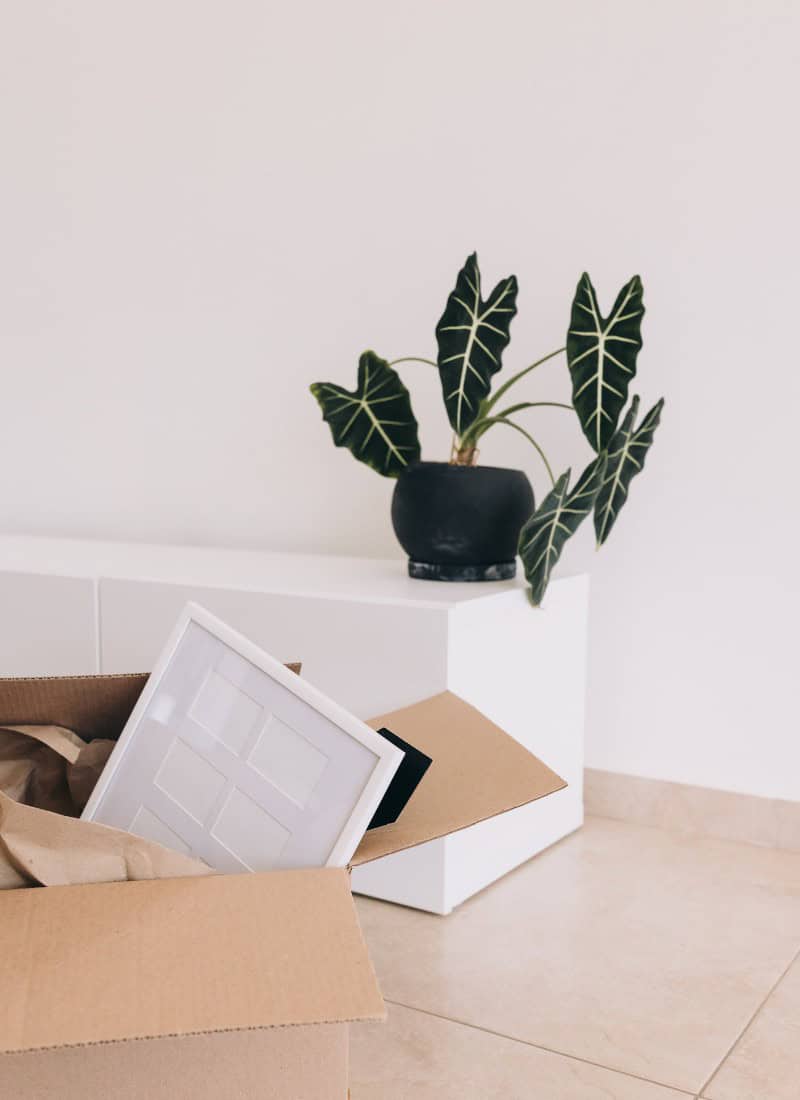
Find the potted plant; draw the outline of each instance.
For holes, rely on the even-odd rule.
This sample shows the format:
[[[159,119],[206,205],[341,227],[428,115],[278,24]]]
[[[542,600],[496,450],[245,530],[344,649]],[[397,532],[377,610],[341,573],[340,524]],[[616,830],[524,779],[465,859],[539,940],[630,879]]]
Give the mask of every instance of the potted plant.
[[[608,316],[603,317],[592,281],[584,272],[574,295],[565,346],[540,357],[491,391],[494,378],[500,371],[516,308],[518,285],[514,275],[500,281],[484,301],[477,255],[472,253],[461,270],[436,328],[437,359],[406,357],[387,361],[369,349],[360,355],[356,388],[352,392],[330,382],[310,386],[336,443],[382,475],[398,479],[391,502],[394,533],[408,554],[411,577],[445,580],[490,580],[514,577],[516,553],[522,558],[533,604],[539,604],[565,544],[586,516],[593,512],[598,546],[605,542],[627,498],[630,482],[642,469],[664,406],[661,398],[638,423],[639,397],[628,398],[642,342],[643,290],[640,278],[634,275],[620,291]],[[409,393],[394,367],[409,361],[426,363],[439,371],[445,408],[454,435],[449,463],[423,461]],[[569,469],[556,478],[541,445],[519,419],[521,413],[544,407],[573,411],[595,455],[573,485]],[[521,434],[537,451],[551,484],[537,510],[529,480],[522,471],[477,465],[480,442],[487,431],[506,426]],[[572,384],[572,403],[530,400],[504,403],[509,390],[543,364],[565,353]]]

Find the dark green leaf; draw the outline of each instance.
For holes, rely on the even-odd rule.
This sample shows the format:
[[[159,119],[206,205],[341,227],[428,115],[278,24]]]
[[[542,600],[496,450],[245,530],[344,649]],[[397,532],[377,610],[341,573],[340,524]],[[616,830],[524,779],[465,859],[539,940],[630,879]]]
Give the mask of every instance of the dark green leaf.
[[[335,444],[347,447],[355,457],[386,477],[397,477],[403,468],[421,458],[417,422],[412,412],[409,394],[396,372],[373,351],[365,351],[359,359],[357,388],[352,392],[331,383],[315,383],[309,388],[322,409],[324,420],[329,424]]]
[[[593,508],[605,467],[606,455],[600,455],[586,468],[573,490],[569,490],[570,469],[561,475],[553,488],[522,529],[519,542],[519,552],[524,566],[526,578],[531,586],[531,599],[535,606],[540,604],[550,579],[553,568],[559,559],[564,546]]]
[[[588,275],[584,273],[579,282],[573,302],[566,346],[568,364],[572,380],[573,402],[585,435],[596,453],[606,449],[616,429],[619,417],[627,401],[629,385],[636,373],[636,359],[642,345],[641,324],[644,313],[642,282],[638,276],[634,276],[621,290],[607,319],[601,315],[595,290]]]
[[[517,280],[513,275],[498,283],[486,301],[481,300],[481,283],[477,257],[474,252],[468,258],[458,277],[436,329],[438,348],[437,361],[441,378],[444,400],[451,425],[459,438],[477,417],[482,399],[489,393],[492,375],[500,370],[502,353],[510,339],[510,323],[516,312]]]
[[[634,427],[640,399],[635,396],[621,426],[610,442],[607,454],[607,464],[595,505],[594,523],[598,546],[605,542],[627,497],[630,482],[643,468],[648,451],[653,441],[655,430],[659,423],[664,400],[660,400],[646,415],[638,427]]]

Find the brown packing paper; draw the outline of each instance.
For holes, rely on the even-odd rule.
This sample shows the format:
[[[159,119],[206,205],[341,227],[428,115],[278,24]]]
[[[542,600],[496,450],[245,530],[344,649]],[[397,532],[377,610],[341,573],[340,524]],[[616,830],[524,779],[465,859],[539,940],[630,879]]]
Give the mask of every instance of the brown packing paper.
[[[206,864],[126,833],[97,824],[76,820],[108,758],[115,742],[101,739],[88,744],[70,730],[57,726],[22,725],[0,728],[0,890],[36,885],[50,886],[211,874]]]
[[[79,816],[114,747],[114,741],[101,739],[88,744],[71,731],[55,725],[41,726],[18,725],[0,728],[0,790],[16,801],[71,816]]]
[[[0,889],[28,886],[52,886],[182,877],[211,874],[211,870],[203,863],[123,831],[20,804],[0,793]]]
[[[92,883],[208,875],[213,872],[202,862],[123,831],[78,819],[148,678],[137,673],[133,675],[0,680],[0,874],[0,890],[28,886],[78,885]],[[300,675],[301,663],[288,663],[287,667]]]
[[[67,768],[67,780],[72,801],[78,813],[82,812],[113,750],[115,742],[106,740],[98,740],[89,743],[80,752],[76,760]]]

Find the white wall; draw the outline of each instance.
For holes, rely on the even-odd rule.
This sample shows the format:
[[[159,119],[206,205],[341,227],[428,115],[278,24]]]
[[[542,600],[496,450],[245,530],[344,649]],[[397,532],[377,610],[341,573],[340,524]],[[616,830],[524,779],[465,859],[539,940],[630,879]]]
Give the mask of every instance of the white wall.
[[[396,553],[387,515],[391,485],[333,448],[306,386],[315,379],[354,380],[357,352],[370,345],[388,357],[434,352],[433,329],[460,262],[477,247],[487,283],[514,270],[522,289],[506,366],[513,368],[562,343],[573,285],[587,267],[606,302],[636,270],[644,277],[648,312],[639,372],[643,401],[668,396],[663,428],[623,520],[593,567],[594,587],[588,762],[597,767],[800,799],[800,740],[792,690],[798,617],[796,444],[800,365],[795,338],[800,177],[796,150],[800,6],[793,2],[581,0],[563,4],[417,0],[279,4],[265,0],[11,3],[0,15],[0,275],[3,432],[0,438],[1,530],[382,554]],[[428,457],[445,456],[449,440],[434,377],[428,367],[408,365]],[[535,426],[558,466],[588,458],[575,425],[563,412],[540,411]],[[525,465],[542,490],[542,473],[521,439],[497,433],[485,441],[484,460]],[[544,367],[531,395],[566,397],[566,368]],[[580,564],[589,545],[588,531],[566,564]]]

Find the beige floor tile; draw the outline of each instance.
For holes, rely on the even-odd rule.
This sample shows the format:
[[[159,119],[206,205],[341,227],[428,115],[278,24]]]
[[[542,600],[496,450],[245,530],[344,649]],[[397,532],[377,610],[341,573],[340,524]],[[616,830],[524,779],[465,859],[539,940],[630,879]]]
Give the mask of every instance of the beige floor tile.
[[[351,1100],[532,1100],[686,1100],[687,1094],[628,1077],[621,1074],[411,1010],[390,1005],[388,1023],[353,1027],[351,1055]]]
[[[800,961],[797,961],[771,996],[704,1093],[711,1100],[797,1100],[800,1095]]]
[[[386,998],[694,1093],[700,1089],[800,946],[800,856],[596,818],[579,832],[443,918],[368,899],[358,899],[362,923]]]

